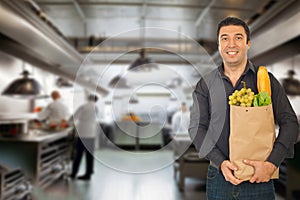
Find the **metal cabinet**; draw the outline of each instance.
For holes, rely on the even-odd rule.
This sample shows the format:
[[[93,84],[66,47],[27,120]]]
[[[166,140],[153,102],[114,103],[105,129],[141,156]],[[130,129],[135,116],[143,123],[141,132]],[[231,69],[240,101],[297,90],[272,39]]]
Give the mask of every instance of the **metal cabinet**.
[[[113,136],[113,143],[117,146],[121,148],[130,149],[140,150],[141,149],[158,149],[162,147],[163,145],[162,129],[162,125],[158,123],[152,123],[150,124],[141,122],[125,121],[120,121],[122,122],[117,122],[114,127]]]
[[[58,179],[68,174],[68,168],[71,157],[72,139],[72,135],[67,131],[63,131],[52,133],[39,133],[24,135],[18,138],[0,138],[0,163],[10,167],[17,167],[23,170],[26,176],[30,178],[32,183],[37,186],[44,188],[48,186]]]
[[[30,198],[31,194],[31,185],[27,179],[21,169],[11,169],[0,167],[0,189],[1,187],[0,195],[0,199],[3,200],[19,200],[23,199]]]

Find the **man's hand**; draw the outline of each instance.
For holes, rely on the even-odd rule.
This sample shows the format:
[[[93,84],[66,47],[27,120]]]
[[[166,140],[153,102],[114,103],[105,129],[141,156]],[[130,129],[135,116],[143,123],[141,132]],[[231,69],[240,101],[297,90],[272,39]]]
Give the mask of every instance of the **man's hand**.
[[[242,162],[254,168],[254,173],[250,180],[248,180],[252,183],[256,182],[257,183],[264,182],[268,182],[271,178],[273,174],[277,168],[275,165],[270,162],[266,161],[257,161],[249,160],[245,160]]]
[[[237,170],[237,167],[232,163],[228,160],[226,160],[222,162],[220,167],[223,174],[225,178],[225,180],[233,184],[233,185],[237,185],[243,182],[243,180],[238,179],[233,175],[233,171]]]

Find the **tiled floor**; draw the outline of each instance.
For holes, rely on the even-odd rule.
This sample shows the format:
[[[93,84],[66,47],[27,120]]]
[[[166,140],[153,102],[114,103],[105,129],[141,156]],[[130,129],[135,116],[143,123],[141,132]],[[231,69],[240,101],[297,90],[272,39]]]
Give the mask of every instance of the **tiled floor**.
[[[67,180],[59,181],[45,190],[34,188],[34,199],[39,200],[201,200],[205,199],[205,187],[203,181],[195,179],[186,179],[185,192],[179,192],[176,181],[174,180],[172,163],[168,161],[172,160],[172,152],[167,150],[158,153],[147,157],[148,160],[132,160],[131,156],[135,157],[138,155],[134,153],[122,153],[109,150],[97,150],[96,155],[97,160],[95,163],[95,173],[90,181],[72,180]],[[84,172],[84,164],[82,164],[79,175]],[[163,164],[159,165],[155,164],[151,165],[152,161]],[[131,173],[136,169],[142,173]],[[283,200],[283,198],[279,196],[275,200]]]

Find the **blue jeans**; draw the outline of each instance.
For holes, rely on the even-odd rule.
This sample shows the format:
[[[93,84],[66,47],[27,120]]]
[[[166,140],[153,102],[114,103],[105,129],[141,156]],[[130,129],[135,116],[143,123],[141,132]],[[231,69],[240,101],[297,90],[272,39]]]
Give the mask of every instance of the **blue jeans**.
[[[221,171],[213,166],[209,165],[207,177],[206,191],[207,199],[210,200],[275,200],[275,191],[274,186],[272,180],[266,183],[251,183],[248,181],[243,182],[236,186],[226,181]]]

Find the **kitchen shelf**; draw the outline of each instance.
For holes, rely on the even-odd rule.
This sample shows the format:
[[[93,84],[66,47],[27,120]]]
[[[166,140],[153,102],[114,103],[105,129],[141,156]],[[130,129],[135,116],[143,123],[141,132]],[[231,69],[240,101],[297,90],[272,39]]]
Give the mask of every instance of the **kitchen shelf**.
[[[1,200],[19,200],[24,199],[31,196],[31,185],[25,176],[21,169],[16,169],[12,170],[6,168],[6,170],[2,170],[0,174],[0,184],[1,188],[0,197]]]
[[[68,129],[57,133],[42,134],[36,135],[32,134],[25,136],[21,138],[11,138],[9,139],[0,137],[0,164],[12,167],[17,167],[21,168],[28,177],[31,178],[33,184],[42,188],[45,188],[50,185],[58,179],[66,176],[69,172],[69,165],[71,158],[71,153],[73,141],[73,135]]]
[[[161,125],[157,123],[153,123],[146,126],[145,123],[140,122],[136,124],[131,121],[121,121],[116,123],[114,127],[113,134],[113,143],[120,148],[125,149],[133,149],[137,150],[144,149],[158,149],[162,147],[163,146],[162,133],[163,132],[157,130],[160,130]],[[157,134],[152,134],[155,133]]]
[[[41,177],[39,181],[40,181],[40,186],[43,188],[45,188],[50,185],[55,181],[65,175],[64,171],[60,170],[61,171],[53,171],[46,176]]]

